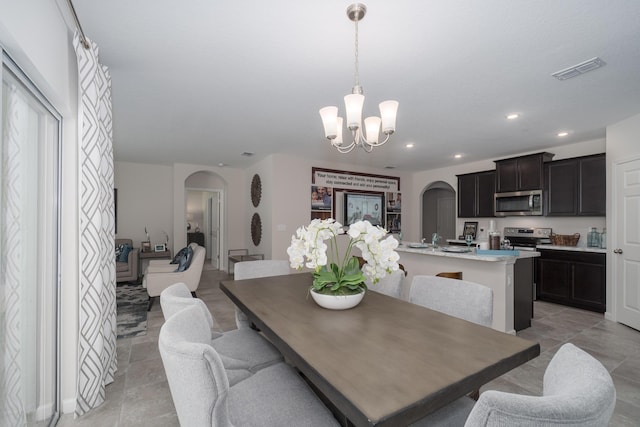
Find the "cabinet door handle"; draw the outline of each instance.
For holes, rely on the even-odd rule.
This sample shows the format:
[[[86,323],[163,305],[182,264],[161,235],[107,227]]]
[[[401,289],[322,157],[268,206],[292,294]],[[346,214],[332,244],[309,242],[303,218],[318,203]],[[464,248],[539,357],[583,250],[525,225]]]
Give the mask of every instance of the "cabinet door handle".
[[[622,254],[623,252],[623,250],[621,249],[616,249],[612,252],[615,254]]]

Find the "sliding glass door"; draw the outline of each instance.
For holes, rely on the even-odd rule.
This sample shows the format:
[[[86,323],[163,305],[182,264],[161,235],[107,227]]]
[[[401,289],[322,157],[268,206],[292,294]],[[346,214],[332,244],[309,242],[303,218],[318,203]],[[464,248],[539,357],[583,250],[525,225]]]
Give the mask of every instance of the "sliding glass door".
[[[0,170],[1,185],[0,190],[0,425],[45,426],[56,420],[59,410],[58,345],[59,337],[59,207],[59,173],[61,120],[59,115],[7,55],[2,53],[2,82]]]

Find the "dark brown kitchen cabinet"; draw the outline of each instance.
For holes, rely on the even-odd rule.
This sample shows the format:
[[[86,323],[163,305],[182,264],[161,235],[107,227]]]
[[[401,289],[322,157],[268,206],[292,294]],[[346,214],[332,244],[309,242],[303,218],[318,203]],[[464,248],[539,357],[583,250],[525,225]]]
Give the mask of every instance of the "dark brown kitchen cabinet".
[[[495,175],[495,171],[492,170],[461,175],[458,175],[458,217],[466,218],[479,217],[494,217],[494,211]]]
[[[547,216],[606,216],[606,163],[604,154],[573,158],[550,162],[545,164],[545,210]]]
[[[543,188],[544,174],[544,163],[552,160],[553,154],[544,152],[535,154],[513,158],[495,161],[496,165],[496,192],[500,193],[505,192],[509,192],[535,190],[539,190]]]
[[[536,259],[537,271],[537,282],[536,287],[537,299],[566,305],[603,313],[606,309],[606,295],[605,290],[606,276],[606,255],[602,253],[538,249],[542,256]]]
[[[598,154],[600,155],[588,156],[579,158],[578,193],[578,215],[583,216],[606,216],[606,161],[605,154]]]

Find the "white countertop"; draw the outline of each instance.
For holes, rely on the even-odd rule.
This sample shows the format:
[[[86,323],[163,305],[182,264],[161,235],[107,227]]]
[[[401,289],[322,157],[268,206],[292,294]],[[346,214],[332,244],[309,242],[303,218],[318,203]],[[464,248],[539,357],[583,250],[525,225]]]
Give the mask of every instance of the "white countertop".
[[[519,256],[503,255],[477,255],[474,251],[465,253],[447,252],[442,251],[441,247],[436,248],[435,250],[429,245],[425,248],[410,248],[409,245],[417,245],[420,243],[408,242],[402,242],[404,243],[395,250],[398,252],[402,252],[419,254],[424,255],[445,257],[478,261],[492,262],[516,260],[516,259],[531,258],[540,256],[540,253],[535,251],[519,251]],[[456,248],[460,248],[460,246],[455,246]]]
[[[544,244],[546,245],[538,245],[536,249],[556,250],[573,251],[580,252],[603,253],[603,254],[607,252],[607,249],[598,248],[594,247],[572,246],[550,245]]]

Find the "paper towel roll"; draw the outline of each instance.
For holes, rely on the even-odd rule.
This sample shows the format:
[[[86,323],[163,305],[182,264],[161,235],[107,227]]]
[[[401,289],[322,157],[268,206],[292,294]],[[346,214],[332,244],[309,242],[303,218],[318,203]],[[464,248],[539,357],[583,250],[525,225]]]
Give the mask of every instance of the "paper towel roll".
[[[495,220],[490,220],[488,230],[489,232],[497,230],[496,229],[496,225]]]

